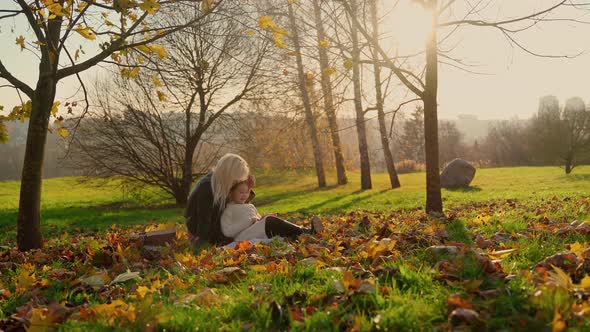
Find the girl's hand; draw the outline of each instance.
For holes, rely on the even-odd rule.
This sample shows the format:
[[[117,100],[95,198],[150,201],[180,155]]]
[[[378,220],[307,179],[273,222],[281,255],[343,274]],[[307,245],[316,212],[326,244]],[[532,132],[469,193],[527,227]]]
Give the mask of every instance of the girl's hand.
[[[250,189],[254,187],[256,183],[256,179],[255,179],[254,175],[249,175],[246,181],[247,184]]]

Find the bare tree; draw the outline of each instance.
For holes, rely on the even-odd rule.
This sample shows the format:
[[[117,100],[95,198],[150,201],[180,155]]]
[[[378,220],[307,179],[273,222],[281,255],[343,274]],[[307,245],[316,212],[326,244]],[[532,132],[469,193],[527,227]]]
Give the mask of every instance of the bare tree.
[[[584,152],[590,151],[590,113],[582,99],[578,97],[574,97],[567,100],[562,111],[560,111],[558,102],[556,98],[552,96],[541,97],[538,114],[531,120],[529,131],[529,138],[534,157],[547,163],[552,164],[558,163],[564,165],[565,173],[569,175],[576,165],[578,160]]]
[[[357,24],[351,23],[350,32],[352,48],[352,77],[354,101],[354,106],[356,117],[356,124],[358,139],[360,160],[361,176],[361,190],[372,189],[370,163],[367,140],[365,114],[362,103],[361,76],[361,67],[360,58],[361,52]],[[361,13],[356,0],[350,0],[350,10],[348,13],[353,22],[357,20]]]
[[[490,3],[482,0],[473,5],[468,4],[467,13],[460,19],[440,22],[440,18],[445,16],[456,17],[448,14],[454,12],[455,6],[461,3],[454,0],[421,0],[415,2],[422,5],[431,18],[430,31],[425,46],[425,61],[424,78],[403,67],[395,58],[387,54],[354,14],[356,10],[355,0],[340,0],[350,14],[354,24],[363,35],[378,51],[386,67],[390,68],[402,83],[422,100],[424,105],[424,123],[426,159],[426,212],[442,213],[442,203],[439,168],[438,123],[437,113],[438,75],[439,58],[442,56],[456,63],[462,63],[439,50],[439,43],[445,40],[462,26],[487,27],[497,29],[510,43],[530,54],[537,56],[544,56],[530,50],[515,38],[515,35],[543,21],[548,20],[545,16],[556,9],[567,4],[569,0],[561,0],[555,4],[544,9],[521,17],[495,21],[488,21],[482,17],[480,10]],[[438,29],[451,29],[439,42],[438,35]],[[470,19],[475,15],[479,15],[478,19]],[[530,25],[517,25],[523,22]],[[562,56],[549,56],[553,57],[564,57]],[[575,6],[585,6],[581,4]]]
[[[270,46],[268,40],[250,36],[243,33],[243,25],[237,20],[251,20],[244,5],[227,3],[218,11],[219,15],[209,17],[177,34],[168,36],[162,42],[169,55],[164,59],[142,59],[138,61],[151,60],[138,75],[127,80],[118,80],[115,88],[97,89],[108,91],[112,98],[98,95],[98,117],[89,122],[84,136],[75,141],[84,154],[84,161],[101,174],[107,173],[121,175],[143,182],[159,186],[174,197],[178,205],[185,205],[194,177],[193,172],[195,167],[202,172],[208,165],[199,154],[204,148],[222,145],[222,135],[213,136],[209,131],[220,132],[220,126],[214,127],[234,107],[242,100],[253,96],[265,83],[262,66]],[[189,11],[167,19],[170,25],[194,15],[194,12]],[[217,141],[207,143],[206,136]],[[132,66],[140,65],[133,60]],[[106,119],[102,124],[97,119]],[[158,90],[157,95],[152,94],[154,90]]]
[[[391,188],[398,188],[401,186],[395,167],[392,153],[390,147],[389,138],[385,121],[384,102],[384,98],[382,88],[381,69],[378,52],[375,47],[371,47],[371,51],[373,59],[373,64],[375,87],[376,108],[378,115],[379,128],[382,147],[383,151],[384,159],[389,176]],[[372,35],[374,40],[379,40],[378,6],[378,0],[370,0],[370,11],[372,30]]]
[[[318,186],[321,188],[326,187],[326,182],[321,151],[317,131],[316,120],[313,114],[310,98],[306,86],[306,80],[313,79],[313,77],[307,78],[304,70],[301,47],[297,23],[293,7],[293,3],[289,0],[288,5],[288,12],[293,45],[297,64],[298,83],[306,119],[308,126],[313,149],[316,173],[318,180]]]
[[[19,73],[7,68],[0,57],[0,79],[8,83],[0,86],[8,86],[17,90],[30,100],[22,101],[22,106],[30,115],[25,154],[21,179],[17,234],[18,246],[22,251],[42,247],[41,225],[40,223],[42,170],[49,122],[54,106],[58,83],[66,78],[75,76],[80,82],[83,90],[86,91],[79,74],[105,60],[114,54],[118,55],[143,46],[164,56],[164,52],[153,43],[169,34],[179,31],[196,22],[212,11],[210,1],[181,0],[175,1],[155,1],[152,5],[146,6],[135,1],[124,1],[98,0],[94,1],[74,0],[39,1],[15,0],[2,2],[0,21],[12,20],[23,17],[27,26],[17,30],[23,34],[16,38],[22,49],[31,50],[38,59],[38,72],[36,85],[32,87],[19,78]],[[167,26],[160,20],[150,20],[152,16],[168,15],[163,13],[194,8],[195,4],[201,8],[200,13],[194,20],[183,22],[179,25]],[[72,36],[80,36],[90,42],[94,41],[96,52],[82,57],[77,50],[81,47]],[[119,18],[114,22],[108,20],[113,17]]]
[[[344,160],[336,116],[333,94],[331,75],[331,69],[325,43],[327,43],[326,34],[322,20],[320,0],[313,0],[314,15],[317,34],[317,38],[321,78],[321,83],[324,108],[327,118],[330,131],[334,154],[337,177],[338,184],[346,184],[348,181],[344,164]]]

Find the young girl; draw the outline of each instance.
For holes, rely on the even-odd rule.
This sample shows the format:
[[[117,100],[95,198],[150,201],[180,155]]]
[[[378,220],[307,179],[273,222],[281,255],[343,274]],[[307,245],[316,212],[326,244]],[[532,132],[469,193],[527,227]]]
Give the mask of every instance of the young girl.
[[[257,239],[268,239],[274,236],[281,236],[290,238],[294,238],[304,233],[311,234],[319,233],[323,230],[323,226],[319,218],[312,218],[311,230],[296,225],[276,217],[276,214],[261,216],[257,211],[254,205],[246,203],[250,195],[251,189],[246,181],[242,181],[237,183],[232,187],[228,198],[229,200],[221,216],[221,229],[224,236],[235,239],[233,241],[241,241]]]

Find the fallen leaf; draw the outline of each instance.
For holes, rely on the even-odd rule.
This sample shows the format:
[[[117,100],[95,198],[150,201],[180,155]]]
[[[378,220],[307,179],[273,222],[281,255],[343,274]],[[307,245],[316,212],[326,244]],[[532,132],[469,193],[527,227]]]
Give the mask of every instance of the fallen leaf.
[[[123,282],[130,280],[140,280],[141,278],[139,274],[141,273],[139,272],[132,272],[128,269],[127,271],[118,275],[115,279],[111,281],[110,285]]]

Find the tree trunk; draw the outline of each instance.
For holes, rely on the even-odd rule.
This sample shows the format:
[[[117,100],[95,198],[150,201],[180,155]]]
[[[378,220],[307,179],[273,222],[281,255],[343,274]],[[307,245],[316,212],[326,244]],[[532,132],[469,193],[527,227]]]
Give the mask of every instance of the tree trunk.
[[[441,213],[443,208],[442,203],[439,168],[438,126],[437,110],[438,69],[437,31],[436,33],[437,21],[437,17],[436,13],[437,5],[437,0],[429,0],[427,3],[427,10],[432,13],[432,28],[426,44],[426,62],[425,87],[423,96],[424,110],[425,159],[426,165],[426,184],[427,188],[426,209],[428,213],[434,212]]]
[[[374,74],[376,98],[376,106],[378,114],[378,120],[382,146],[386,165],[390,180],[391,189],[399,188],[401,185],[396,171],[392,154],[389,145],[389,140],[385,120],[385,116],[383,102],[383,96],[381,86],[381,82],[380,67],[378,63],[379,57],[375,46],[371,47],[374,64]],[[370,7],[373,39],[378,42],[379,32],[378,34],[377,0],[371,0]]]
[[[299,38],[295,17],[293,9],[293,4],[289,1],[288,6],[292,38],[295,50],[296,56],[298,75],[298,84],[300,89],[304,110],[306,120],[310,133],[311,138],[318,184],[320,188],[326,187],[326,182],[321,152],[315,119],[312,110],[309,96],[305,82],[306,79],[304,71]]]
[[[358,30],[355,24],[352,24],[351,31],[353,71],[352,75],[354,95],[354,102],[356,117],[356,123],[359,146],[361,177],[361,189],[364,190],[372,188],[369,156],[366,132],[364,113],[362,106],[360,67],[360,51],[358,37]],[[351,11],[351,15],[358,15],[358,9],[356,0],[350,0]]]
[[[177,205],[183,207],[186,205],[187,201],[192,185],[192,164],[194,153],[194,146],[191,144],[187,144],[185,154],[183,165],[183,171],[182,188],[179,197],[175,197]]]
[[[321,83],[325,113],[326,113],[330,130],[331,137],[334,154],[337,177],[338,184],[342,185],[348,182],[344,165],[344,159],[342,151],[336,115],[333,100],[332,82],[331,81],[329,69],[329,62],[326,48],[319,44],[327,39],[326,38],[321,15],[321,9],[319,0],[313,0],[314,11],[317,34],[319,57],[321,76]]]
[[[573,168],[572,165],[572,158],[570,157],[566,157],[565,162],[565,172],[566,174],[570,174]]]
[[[42,247],[42,239],[40,221],[42,178],[42,172],[45,148],[48,129],[49,118],[54,101],[57,81],[52,77],[42,77],[38,82],[32,102],[32,109],[28,127],[26,147],[21,179],[20,198],[17,225],[17,243],[19,250],[24,251],[32,249],[37,249]]]

